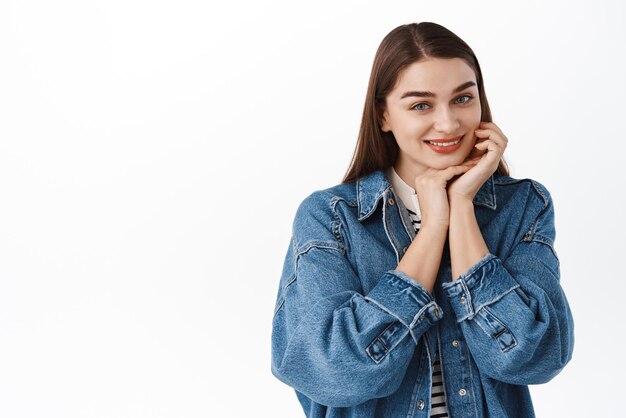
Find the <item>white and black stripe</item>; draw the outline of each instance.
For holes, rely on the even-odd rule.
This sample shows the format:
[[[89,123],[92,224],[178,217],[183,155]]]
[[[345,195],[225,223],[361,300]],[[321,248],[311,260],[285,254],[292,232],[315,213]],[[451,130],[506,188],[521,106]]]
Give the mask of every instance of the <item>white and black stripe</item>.
[[[440,361],[438,351],[435,357],[435,361],[433,367],[432,386],[431,399],[432,407],[430,417],[440,418],[443,417],[449,417],[446,403],[445,390],[443,383]]]

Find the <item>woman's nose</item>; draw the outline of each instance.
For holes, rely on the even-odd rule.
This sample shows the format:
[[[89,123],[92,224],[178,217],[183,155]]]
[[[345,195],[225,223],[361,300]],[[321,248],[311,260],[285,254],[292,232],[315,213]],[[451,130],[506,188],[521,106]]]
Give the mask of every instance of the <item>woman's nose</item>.
[[[436,113],[435,125],[435,129],[440,132],[445,133],[456,133],[460,124],[455,114],[451,109],[446,108],[442,108]]]

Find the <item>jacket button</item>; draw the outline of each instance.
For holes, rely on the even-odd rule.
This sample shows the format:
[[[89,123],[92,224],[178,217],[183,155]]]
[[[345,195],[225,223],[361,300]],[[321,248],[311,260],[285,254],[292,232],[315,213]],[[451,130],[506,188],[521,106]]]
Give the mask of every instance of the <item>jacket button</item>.
[[[460,297],[460,301],[463,305],[466,301],[466,300],[464,296],[462,296]]]
[[[423,410],[425,405],[424,401],[423,400],[419,400],[417,405],[418,409]]]
[[[408,248],[406,245],[403,249],[403,253],[407,253],[405,252],[409,249]]]
[[[460,344],[458,340],[453,340],[452,342],[452,346],[456,348],[457,346],[458,348]]]
[[[465,396],[467,392],[465,392],[467,391],[463,388],[459,390],[459,395],[461,396]]]
[[[395,204],[395,200],[393,198],[389,198],[388,202],[390,206],[393,206]]]
[[[439,309],[436,307],[434,307],[434,313],[435,317],[437,317],[438,318],[440,314]]]

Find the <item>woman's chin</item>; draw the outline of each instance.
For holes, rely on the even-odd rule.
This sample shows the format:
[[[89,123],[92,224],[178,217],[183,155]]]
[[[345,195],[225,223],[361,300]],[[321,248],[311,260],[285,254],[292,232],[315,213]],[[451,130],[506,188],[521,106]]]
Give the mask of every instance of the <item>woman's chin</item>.
[[[447,169],[448,167],[462,165],[461,164],[468,159],[469,153],[464,153],[464,154],[445,156],[448,158],[443,158],[439,161],[431,163],[430,166],[433,168],[441,170]]]

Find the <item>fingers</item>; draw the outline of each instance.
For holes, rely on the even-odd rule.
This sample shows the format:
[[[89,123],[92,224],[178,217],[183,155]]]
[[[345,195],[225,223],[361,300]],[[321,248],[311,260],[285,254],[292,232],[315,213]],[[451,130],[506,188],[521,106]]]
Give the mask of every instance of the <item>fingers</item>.
[[[504,148],[508,142],[508,138],[504,134],[500,128],[493,122],[480,122],[479,129],[475,130],[476,137],[482,137],[494,139],[501,143]]]
[[[474,164],[468,162],[461,165],[455,166],[451,166],[445,169],[440,171],[442,178],[446,181],[457,175],[462,174],[472,168]]]
[[[485,153],[481,153],[478,149],[475,149],[466,159],[461,165],[464,165],[473,164],[477,162],[481,159],[484,154]]]
[[[475,131],[477,139],[481,139],[475,145],[475,149],[483,150],[494,151],[493,145],[489,148],[489,143],[497,145],[503,153],[508,144],[508,140],[495,131],[490,129],[481,129]]]
[[[499,141],[492,139],[488,139],[484,141],[475,145],[475,149],[476,148],[480,150],[493,151],[499,151],[503,152],[506,147],[506,143],[503,143]]]
[[[420,189],[432,186],[439,188],[445,188],[448,181],[453,177],[464,173],[474,166],[471,164],[465,164],[467,165],[450,166],[443,170],[430,168],[426,170],[423,174],[417,177],[415,182],[416,186],[416,189]]]
[[[491,122],[487,122],[481,121],[479,125],[479,129],[490,129],[496,132],[503,137],[505,137],[504,133],[502,131],[495,123]]]

